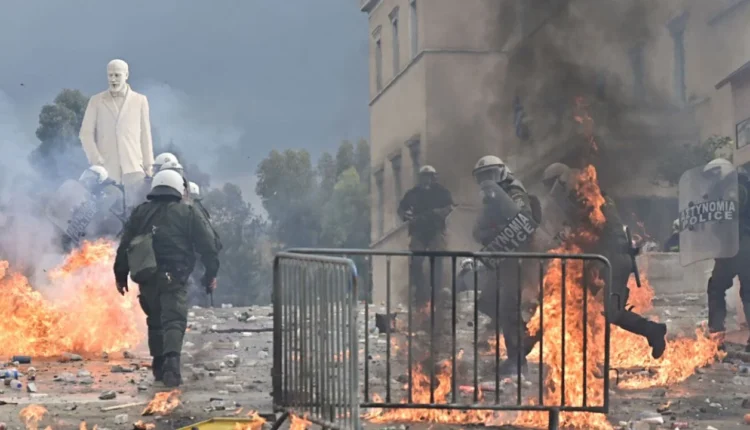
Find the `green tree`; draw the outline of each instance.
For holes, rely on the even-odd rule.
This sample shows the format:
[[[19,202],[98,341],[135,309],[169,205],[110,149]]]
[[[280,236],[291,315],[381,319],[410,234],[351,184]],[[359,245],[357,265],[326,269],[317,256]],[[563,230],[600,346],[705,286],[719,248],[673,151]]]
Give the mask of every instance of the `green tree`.
[[[732,149],[734,142],[730,137],[714,135],[708,138],[702,145],[684,144],[679,151],[671,151],[661,161],[659,170],[657,174],[657,179],[664,181],[672,185],[677,185],[683,173],[692,168],[703,165],[716,158],[722,157],[732,161]]]
[[[270,302],[271,289],[269,272],[270,268],[265,264],[262,252],[265,226],[261,218],[255,214],[251,205],[244,201],[240,188],[236,184],[227,183],[220,189],[214,189],[207,193],[203,202],[211,217],[211,222],[222,240],[223,248],[220,254],[221,267],[218,280],[220,285],[215,294],[217,300],[238,305],[265,304]]]
[[[256,185],[256,192],[260,198],[271,222],[273,234],[279,245],[286,247],[295,246],[317,246],[320,232],[320,212],[322,203],[319,198],[319,187],[316,173],[311,164],[310,154],[304,150],[287,150],[282,153],[274,150],[260,164],[257,170],[258,181]]]
[[[367,190],[367,184],[363,182],[354,167],[350,167],[340,175],[334,188],[332,196],[322,212],[321,242],[327,247],[344,248],[368,248],[370,236],[369,197]]]
[[[351,142],[344,140],[340,145],[337,152],[336,157],[336,178],[340,175],[346,170],[351,167],[355,165],[355,153],[354,146]]]
[[[323,201],[328,201],[332,195],[336,181],[337,176],[336,169],[337,171],[336,162],[331,154],[325,151],[319,158],[317,166],[317,172],[320,182],[320,187],[321,197]]]

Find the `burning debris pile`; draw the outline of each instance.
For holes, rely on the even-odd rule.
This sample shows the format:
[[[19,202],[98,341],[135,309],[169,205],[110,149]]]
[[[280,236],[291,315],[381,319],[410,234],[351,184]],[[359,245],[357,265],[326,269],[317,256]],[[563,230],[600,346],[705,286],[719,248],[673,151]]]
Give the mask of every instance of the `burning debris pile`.
[[[102,240],[85,244],[71,253],[61,265],[48,273],[49,285],[45,287],[45,295],[34,289],[27,278],[12,271],[7,262],[0,262],[0,290],[3,294],[0,310],[5,317],[0,320],[0,344],[4,345],[6,353],[29,355],[39,358],[57,356],[67,352],[75,352],[83,354],[121,351],[136,346],[142,339],[145,333],[142,313],[134,293],[121,297],[115,289],[112,269],[116,247],[112,242]]]

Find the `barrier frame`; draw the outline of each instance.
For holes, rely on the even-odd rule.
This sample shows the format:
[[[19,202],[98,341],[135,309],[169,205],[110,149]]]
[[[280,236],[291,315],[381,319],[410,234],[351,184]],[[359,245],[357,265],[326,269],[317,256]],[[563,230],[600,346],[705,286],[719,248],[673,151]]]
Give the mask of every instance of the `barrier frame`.
[[[326,256],[330,257],[366,256],[372,265],[373,257],[386,257],[386,315],[390,315],[391,293],[391,257],[422,257],[430,260],[430,275],[432,332],[434,328],[435,308],[435,278],[433,270],[436,258],[450,258],[451,268],[453,357],[456,356],[456,285],[458,258],[471,258],[475,261],[485,259],[517,259],[519,263],[523,260],[538,260],[540,269],[539,287],[539,307],[544,304],[543,262],[562,260],[561,284],[563,301],[565,307],[566,267],[567,261],[599,261],[606,269],[603,297],[610,299],[603,301],[604,315],[603,375],[610,375],[610,320],[612,266],[606,257],[596,254],[568,254],[525,252],[416,251],[387,251],[362,249],[293,248],[286,251],[284,255]],[[515,405],[503,404],[478,404],[477,354],[474,354],[474,404],[459,404],[456,400],[456,359],[453,360],[452,397],[449,403],[434,403],[435,365],[431,366],[430,404],[412,403],[412,369],[411,336],[409,336],[408,371],[408,403],[393,402],[390,397],[390,346],[391,332],[389,324],[386,341],[388,366],[386,399],[382,402],[369,401],[369,360],[364,359],[364,385],[362,395],[365,400],[359,403],[359,408],[467,410],[510,411],[543,411],[549,413],[549,429],[559,429],[561,412],[586,412],[607,414],[609,410],[609,376],[603,377],[603,398],[600,405],[588,405],[584,388],[582,406],[565,405],[565,343],[563,337],[562,362],[561,404],[545,404],[543,394],[543,372],[539,372],[539,403],[535,405],[524,405],[521,401],[521,371],[517,375],[517,401]],[[474,348],[477,349],[478,293],[477,271],[474,271]],[[583,320],[587,321],[588,309],[586,300],[590,294],[584,283],[583,294]],[[369,334],[369,303],[365,302],[364,331]],[[369,336],[365,336],[364,357],[369,356]],[[587,352],[587,330],[584,330],[583,355]],[[409,299],[408,311],[410,328],[413,307]],[[583,386],[586,387],[586,359],[583,365]],[[540,365],[543,355],[543,340],[540,346]],[[274,351],[276,351],[276,330],[274,330]],[[518,295],[518,305],[520,310],[522,300]],[[564,311],[561,323],[565,326]],[[500,354],[496,353],[496,367]],[[518,354],[519,366],[522,359]],[[276,289],[276,278],[273,283]],[[275,353],[274,364],[277,358]]]

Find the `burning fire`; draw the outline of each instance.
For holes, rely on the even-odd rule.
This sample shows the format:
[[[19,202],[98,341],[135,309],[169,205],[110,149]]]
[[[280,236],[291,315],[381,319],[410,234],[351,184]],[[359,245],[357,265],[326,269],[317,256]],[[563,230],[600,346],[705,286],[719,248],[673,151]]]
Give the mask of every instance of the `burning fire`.
[[[136,430],[154,430],[156,426],[155,425],[154,423],[145,423],[141,420],[139,420],[133,424],[133,428]]]
[[[154,415],[168,415],[181,404],[179,397],[181,394],[181,390],[172,390],[174,391],[156,393],[153,399],[151,400],[142,413],[143,416]]]
[[[233,430],[261,430],[266,421],[264,418],[258,415],[257,411],[249,411],[246,416],[248,417],[249,421],[235,423]]]
[[[290,430],[304,430],[308,429],[313,426],[310,421],[305,418],[299,417],[293,414],[290,415],[291,421],[290,426]]]
[[[92,243],[86,243],[67,257],[63,264],[48,273],[49,285],[45,286],[44,293],[33,289],[26,277],[11,271],[7,262],[0,260],[0,289],[5,297],[0,303],[0,313],[7,317],[0,320],[0,344],[12,346],[13,353],[44,357],[56,356],[66,352],[88,353],[115,352],[135,347],[143,337],[145,320],[137,302],[136,294],[131,293],[121,297],[116,290],[112,271],[115,249],[113,242],[102,240]]]
[[[26,426],[27,430],[38,430],[38,424],[47,413],[48,412],[46,408],[40,405],[33,404],[24,408],[19,412],[19,416]]]

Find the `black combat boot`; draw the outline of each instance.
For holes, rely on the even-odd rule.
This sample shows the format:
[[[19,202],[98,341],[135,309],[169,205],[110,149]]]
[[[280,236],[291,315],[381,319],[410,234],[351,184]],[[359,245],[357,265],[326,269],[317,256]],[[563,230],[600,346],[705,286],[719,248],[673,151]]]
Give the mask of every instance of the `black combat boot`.
[[[649,325],[646,337],[647,337],[649,345],[652,349],[652,357],[655,359],[659,359],[664,354],[666,347],[666,339],[667,327],[665,324],[648,321]]]
[[[157,356],[152,358],[152,373],[154,377],[154,381],[158,382],[162,381],[163,373],[163,369],[165,358],[164,356]]]
[[[713,285],[713,278],[710,278],[708,282],[707,294],[708,316],[708,327],[710,333],[721,333],[725,331],[725,322],[727,314],[726,303],[726,290],[716,290],[717,287]]]
[[[163,381],[165,386],[171,388],[175,388],[181,385],[182,381],[180,370],[180,359],[179,355],[174,354],[170,354],[166,356],[163,367]]]

